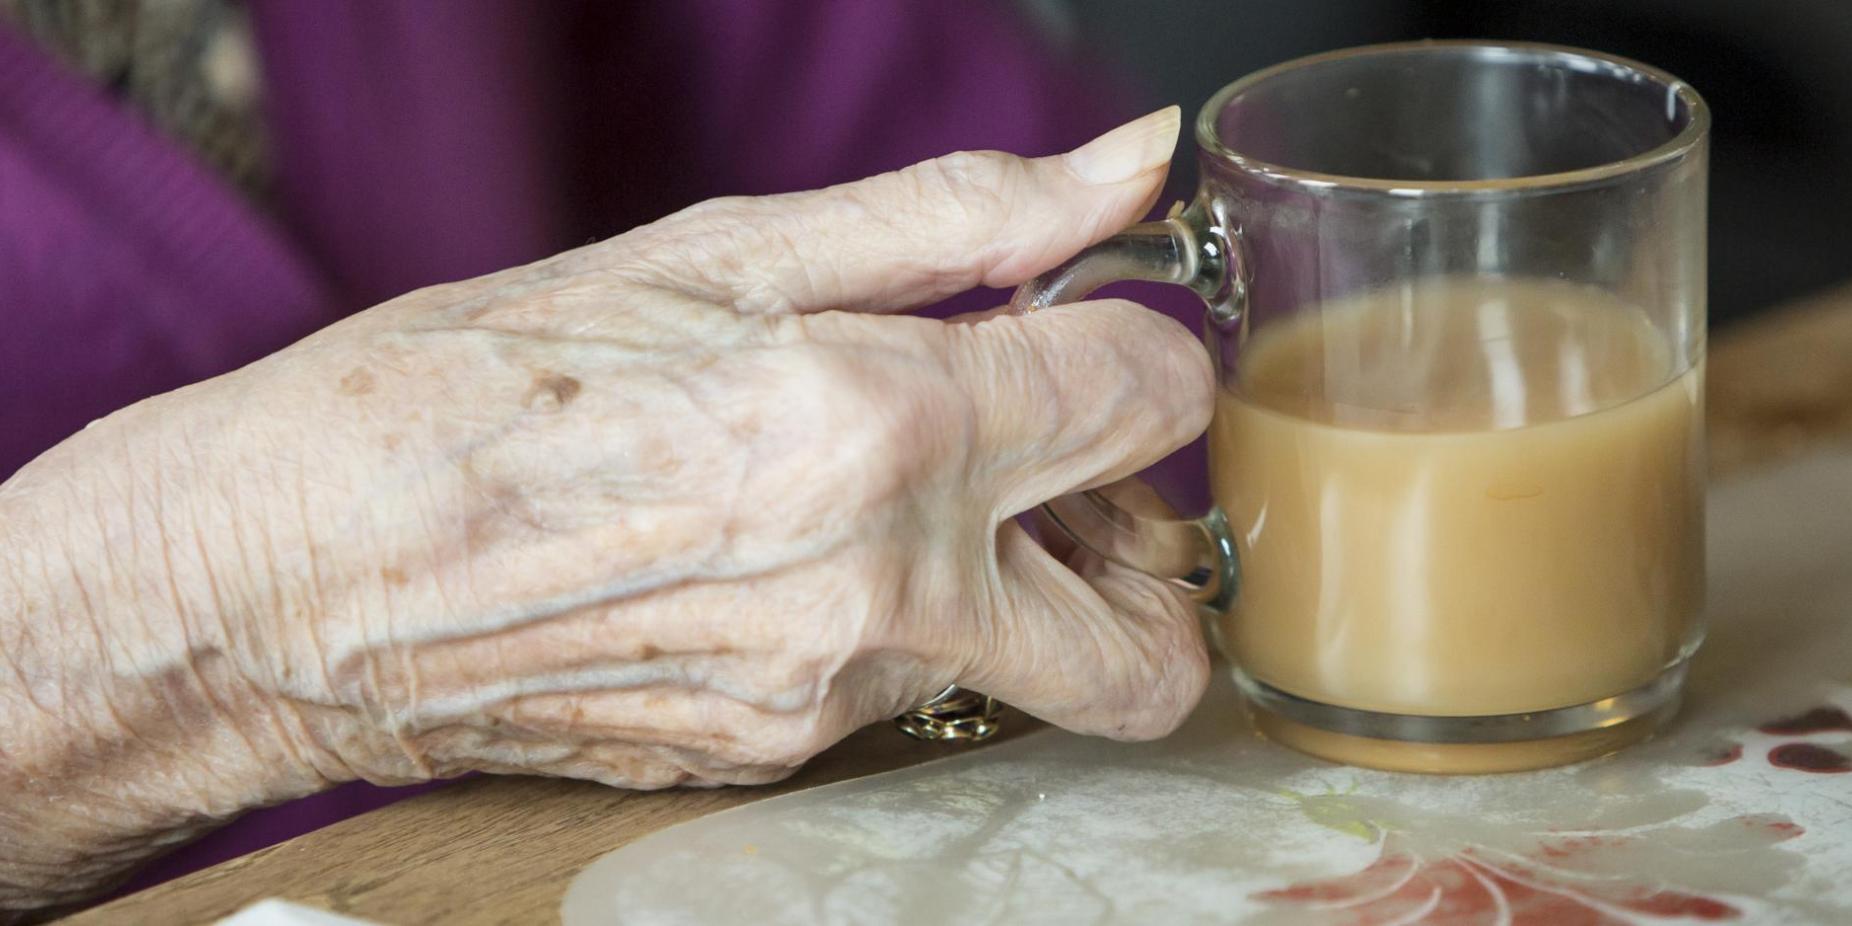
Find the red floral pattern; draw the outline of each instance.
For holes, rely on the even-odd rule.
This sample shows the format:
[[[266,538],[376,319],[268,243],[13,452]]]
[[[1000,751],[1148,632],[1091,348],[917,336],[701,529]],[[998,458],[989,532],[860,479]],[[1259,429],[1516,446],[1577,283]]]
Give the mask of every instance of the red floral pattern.
[[[1832,749],[1811,743],[1786,743],[1771,749],[1768,755],[1769,764],[1777,767],[1821,774],[1832,774],[1852,772],[1852,757]]]
[[[1779,735],[1802,735],[1826,732],[1852,732],[1852,717],[1843,709],[1829,705],[1815,708],[1804,713],[1768,722],[1758,727],[1761,732]]]
[[[1774,767],[1818,774],[1834,774],[1852,772],[1852,755],[1820,744],[1808,742],[1791,742],[1778,745],[1768,751],[1767,760]],[[1767,722],[1756,728],[1761,732],[1769,734],[1799,736],[1831,732],[1852,732],[1852,717],[1844,709],[1829,705],[1815,708],[1800,714]]]
[[[1305,921],[1341,926],[1480,926],[1620,926],[1661,919],[1720,921],[1740,919],[1743,910],[1724,900],[1652,885],[1626,882],[1577,871],[1570,865],[1576,857],[1598,848],[1609,850],[1648,836],[1585,833],[1545,839],[1528,855],[1517,856],[1475,846],[1438,858],[1430,858],[1405,846],[1396,833],[1385,837],[1378,860],[1354,874],[1300,883],[1254,895],[1259,900],[1296,907],[1308,915]],[[1777,816],[1744,816],[1736,821],[1755,830],[1767,844],[1801,836],[1801,826]]]

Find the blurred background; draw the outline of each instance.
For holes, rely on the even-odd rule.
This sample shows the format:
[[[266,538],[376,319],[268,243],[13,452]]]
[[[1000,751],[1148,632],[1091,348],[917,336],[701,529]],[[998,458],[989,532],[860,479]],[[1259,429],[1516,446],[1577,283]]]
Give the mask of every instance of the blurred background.
[[[1353,45],[1423,38],[1492,38],[1555,42],[1628,56],[1673,72],[1696,87],[1712,107],[1714,118],[1710,226],[1711,318],[1716,327],[1852,277],[1852,2],[1822,0],[1335,0],[1287,3],[1262,0],[1026,0],[1024,9],[1050,38],[1079,54],[1093,54],[1121,70],[1145,110],[1173,101],[1192,114],[1217,88],[1250,71],[1301,55]]]
[[[1629,56],[1678,74],[1708,98],[1714,114],[1709,265],[1711,319],[1718,330],[1852,276],[1852,0],[891,0],[544,0],[0,0],[0,395],[32,398],[0,405],[0,477],[111,409],[243,365],[343,316],[429,284],[479,276],[620,233],[710,196],[778,193],[849,181],[955,150],[991,148],[1031,155],[1057,152],[1171,102],[1192,115],[1216,89],[1251,71],[1309,53],[1383,41],[1464,37],[1549,41]],[[1134,295],[1192,325],[1201,309],[1186,292],[1154,286]],[[1191,196],[1194,164],[1184,141],[1164,204]],[[981,290],[928,310],[940,314],[993,307],[1007,294]]]

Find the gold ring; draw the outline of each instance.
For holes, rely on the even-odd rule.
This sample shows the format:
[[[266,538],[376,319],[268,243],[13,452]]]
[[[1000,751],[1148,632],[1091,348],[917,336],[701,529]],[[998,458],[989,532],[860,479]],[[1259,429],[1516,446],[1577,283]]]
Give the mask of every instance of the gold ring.
[[[927,741],[983,741],[997,732],[1002,711],[1001,705],[989,696],[963,689],[954,684],[948,686],[937,695],[894,718],[894,722],[902,732],[914,738]]]

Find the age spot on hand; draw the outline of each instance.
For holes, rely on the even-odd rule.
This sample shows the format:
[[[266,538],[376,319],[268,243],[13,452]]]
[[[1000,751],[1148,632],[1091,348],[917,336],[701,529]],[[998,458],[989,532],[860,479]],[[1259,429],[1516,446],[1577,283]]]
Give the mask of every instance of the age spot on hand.
[[[376,380],[372,373],[363,367],[356,367],[339,380],[339,390],[340,394],[352,396],[364,395],[373,391],[376,385]]]
[[[524,401],[525,406],[533,411],[548,412],[558,411],[573,401],[582,389],[580,381],[570,376],[549,372],[536,375]]]

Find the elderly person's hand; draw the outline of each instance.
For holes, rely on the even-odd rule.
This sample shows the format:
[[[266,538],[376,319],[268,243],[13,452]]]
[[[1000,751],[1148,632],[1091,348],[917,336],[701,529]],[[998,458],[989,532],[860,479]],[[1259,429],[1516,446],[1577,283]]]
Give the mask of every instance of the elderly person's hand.
[[[1155,199],[1178,128],[1174,108],[1127,126],[1067,155],[1029,161],[997,153],[961,154],[819,193],[711,201],[620,237],[493,276],[422,290],[356,315],[246,369],[124,409],[43,455],[0,489],[0,910],[92,891],[132,862],[245,809],[355,779],[401,783],[477,770],[573,776],[629,787],[774,781],[860,725],[892,716],[956,681],[1072,730],[1138,739],[1169,732],[1200,696],[1208,664],[1190,605],[1155,579],[1097,563],[1077,575],[1036,545],[1011,518],[1049,497],[1124,477],[1195,437],[1209,420],[1213,393],[1207,356],[1182,325],[1129,302],[1101,301],[951,323],[886,314],[980,285],[1011,286],[1136,219]]]

